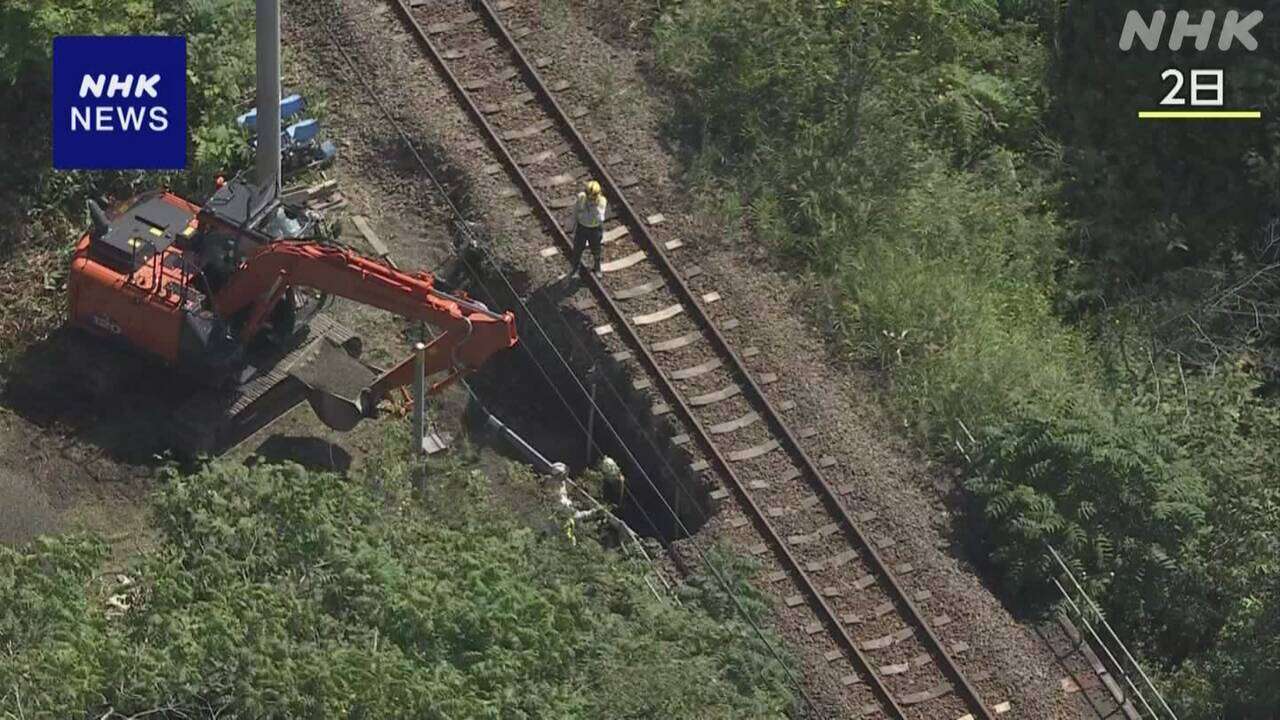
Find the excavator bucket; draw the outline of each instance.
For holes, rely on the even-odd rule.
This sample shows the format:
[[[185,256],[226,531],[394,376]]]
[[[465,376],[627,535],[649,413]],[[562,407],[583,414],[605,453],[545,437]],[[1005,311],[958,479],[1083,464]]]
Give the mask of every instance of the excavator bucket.
[[[175,412],[170,424],[172,445],[182,455],[220,454],[269,424],[306,399],[324,424],[339,430],[350,430],[365,416],[359,398],[362,391],[378,373],[357,360],[359,340],[352,332],[323,313],[310,320],[307,339],[281,356],[264,358],[254,363],[243,379],[230,389],[199,392],[190,398]]]
[[[377,372],[350,355],[343,347],[328,337],[323,337],[314,343],[307,353],[297,361],[288,374],[306,386],[305,397],[318,418],[328,426],[339,431],[349,431],[369,415],[361,400],[361,392],[377,379]]]

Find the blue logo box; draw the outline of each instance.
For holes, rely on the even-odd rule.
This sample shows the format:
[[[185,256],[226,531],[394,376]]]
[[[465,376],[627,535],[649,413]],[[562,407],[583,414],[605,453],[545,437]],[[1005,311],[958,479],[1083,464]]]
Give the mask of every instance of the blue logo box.
[[[187,156],[186,89],[186,39],[182,37],[147,36],[61,36],[53,40],[53,164],[56,169],[185,169]]]

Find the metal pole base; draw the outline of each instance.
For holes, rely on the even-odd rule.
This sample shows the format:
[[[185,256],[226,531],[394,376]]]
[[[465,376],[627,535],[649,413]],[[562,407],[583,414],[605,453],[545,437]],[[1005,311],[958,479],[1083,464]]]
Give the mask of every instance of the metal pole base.
[[[441,433],[433,430],[426,433],[421,439],[421,452],[428,456],[436,455],[448,449],[453,440],[452,434],[448,433]]]

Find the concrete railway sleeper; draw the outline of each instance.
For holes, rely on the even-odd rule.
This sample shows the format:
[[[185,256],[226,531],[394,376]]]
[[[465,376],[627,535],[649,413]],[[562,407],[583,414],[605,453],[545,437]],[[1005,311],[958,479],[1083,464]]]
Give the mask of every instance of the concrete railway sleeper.
[[[871,700],[851,703],[858,715],[903,718],[992,718],[1010,709],[1007,702],[989,708],[974,685],[984,678],[963,674],[953,653],[967,649],[965,642],[944,643],[936,629],[952,622],[944,613],[928,618],[919,605],[931,598],[927,588],[910,593],[899,578],[916,570],[908,561],[890,562],[893,539],[864,531],[869,514],[855,518],[846,507],[842,492],[829,483],[821,470],[835,462],[811,457],[800,441],[817,433],[810,428],[794,433],[782,416],[789,403],[773,403],[763,389],[778,377],[752,374],[744,360],[755,353],[738,353],[723,333],[739,325],[736,321],[715,323],[708,309],[720,294],[694,292],[667,255],[684,245],[678,238],[659,243],[651,229],[663,224],[663,215],[641,216],[622,192],[639,181],[633,177],[614,178],[572,121],[587,114],[581,107],[566,111],[553,94],[566,88],[564,81],[548,87],[538,71],[549,63],[529,59],[516,42],[530,32],[529,28],[508,29],[490,0],[458,0],[416,8],[416,0],[387,0],[484,135],[487,144],[516,186],[510,197],[522,197],[528,208],[515,216],[533,216],[555,241],[541,256],[555,262],[572,248],[555,210],[567,207],[565,190],[587,176],[599,180],[612,206],[604,276],[582,275],[606,321],[596,327],[596,335],[618,335],[657,383],[654,389],[662,399],[654,413],[675,412],[691,432],[682,438],[705,453],[694,471],[714,469],[740,502],[744,514],[722,513],[729,528],[764,536],[766,544],[748,543],[754,553],[772,549],[784,569],[768,580],[791,580],[801,591],[784,599],[788,608],[808,607],[818,620],[805,627],[810,635],[828,633],[838,648],[827,653],[828,662],[850,661],[857,673],[842,676],[842,685],[867,689]],[[744,479],[743,470],[764,461],[791,468],[769,479]],[[673,339],[659,330],[683,321],[696,329]],[[648,303],[643,313],[619,304],[631,301]],[[837,572],[853,581],[829,579]]]

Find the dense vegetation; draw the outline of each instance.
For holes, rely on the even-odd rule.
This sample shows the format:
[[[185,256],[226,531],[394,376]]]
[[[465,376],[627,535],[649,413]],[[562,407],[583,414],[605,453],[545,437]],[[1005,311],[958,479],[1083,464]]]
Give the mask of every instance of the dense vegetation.
[[[125,198],[163,184],[195,197],[210,189],[217,173],[233,171],[248,160],[248,146],[233,121],[253,86],[253,26],[244,19],[253,17],[253,0],[58,0],[5,0],[0,10],[0,129],[7,141],[0,145],[0,290],[7,300],[0,309],[0,348],[5,353],[48,332],[61,319],[65,254],[88,222],[84,201]],[[180,34],[188,38],[188,77],[189,173],[55,172],[51,169],[50,121],[51,95],[51,38],[77,34]]]
[[[425,504],[408,487],[403,463],[380,462],[375,484],[308,472],[298,466],[216,466],[190,477],[172,477],[152,501],[159,546],[137,558],[122,573],[99,576],[105,546],[90,537],[43,538],[19,550],[0,547],[0,717],[135,717],[157,711],[166,717],[576,718],[667,717],[677,718],[783,717],[792,701],[782,667],[743,625],[717,584],[695,578],[674,598],[658,599],[644,582],[651,568],[603,549],[583,531],[572,545],[561,534],[520,527],[486,501],[492,491],[483,476],[459,469],[433,475],[431,500]],[[758,620],[768,609],[740,578],[735,589]]]
[[[1160,676],[1187,718],[1270,718],[1280,703],[1280,408],[1272,395],[1280,376],[1280,237],[1276,229],[1280,34],[1263,24],[1259,53],[1119,53],[1116,46],[1125,11],[1164,3],[1008,2],[965,0],[812,3],[793,0],[687,1],[655,21],[658,66],[675,91],[674,127],[690,148],[691,182],[727,187],[726,213],[738,207],[756,233],[813,275],[837,320],[833,339],[854,356],[888,368],[893,400],[923,438],[970,469],[971,527],[1012,596],[1047,599],[1045,542],[1065,553]],[[1169,66],[1226,68],[1228,102],[1263,109],[1266,122],[1241,125],[1138,123],[1134,114],[1165,94],[1159,71]],[[1222,11],[1239,3],[1198,3]]]

